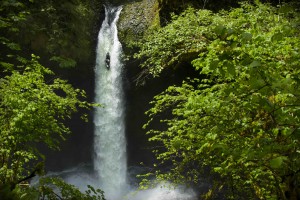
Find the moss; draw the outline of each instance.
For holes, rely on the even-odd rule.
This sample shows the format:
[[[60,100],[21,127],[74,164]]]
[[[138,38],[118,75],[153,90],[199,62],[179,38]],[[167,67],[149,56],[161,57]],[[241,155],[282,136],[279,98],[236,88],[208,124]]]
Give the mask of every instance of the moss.
[[[141,1],[137,1],[129,3],[123,6],[123,9],[118,23],[119,35],[120,40],[123,44],[126,47],[130,46],[131,43],[136,41],[142,37],[146,33],[150,30],[152,30],[160,26],[159,11],[159,4],[157,0],[143,0]]]

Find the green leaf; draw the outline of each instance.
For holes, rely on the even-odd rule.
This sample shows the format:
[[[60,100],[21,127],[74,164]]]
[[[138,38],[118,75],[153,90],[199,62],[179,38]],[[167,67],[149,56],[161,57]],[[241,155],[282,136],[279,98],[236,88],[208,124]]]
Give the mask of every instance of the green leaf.
[[[250,41],[252,38],[252,34],[250,33],[243,33],[241,36],[243,41],[245,42],[246,41]]]
[[[280,156],[275,158],[271,160],[270,159],[270,163],[269,161],[271,167],[275,169],[280,168],[281,168],[285,160],[286,161],[289,159],[285,156]]]
[[[279,12],[285,14],[289,13],[289,12],[293,11],[293,7],[291,5],[285,4],[287,5],[284,5],[279,8]]]
[[[250,64],[252,61],[252,59],[251,58],[247,56],[247,57],[242,60],[241,63],[241,64],[245,66],[250,65]]]
[[[228,73],[234,77],[236,76],[236,73],[234,65],[231,63],[226,63],[226,65]]]
[[[0,62],[0,65],[6,69],[12,70],[14,66],[13,64],[5,62]]]
[[[218,67],[219,61],[212,61],[209,66],[210,66],[210,69],[213,70],[214,70]]]
[[[279,41],[283,39],[284,37],[282,33],[277,33],[273,35],[271,40],[273,41],[271,42]]]
[[[222,25],[218,25],[214,30],[217,35],[222,36],[224,35],[226,31],[226,27]]]
[[[21,48],[19,44],[11,42],[12,43],[8,43],[6,44],[10,49],[15,50],[21,50]]]
[[[261,62],[257,60],[254,60],[250,65],[251,68],[253,68],[261,66]]]
[[[77,63],[76,62],[75,60],[68,58],[66,58],[58,56],[54,56],[49,60],[58,62],[60,67],[65,68],[70,68],[75,67]]]

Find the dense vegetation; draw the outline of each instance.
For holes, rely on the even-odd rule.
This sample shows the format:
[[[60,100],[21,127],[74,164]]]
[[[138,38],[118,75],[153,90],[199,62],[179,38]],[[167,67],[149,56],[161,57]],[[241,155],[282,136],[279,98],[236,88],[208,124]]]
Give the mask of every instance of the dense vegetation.
[[[58,178],[43,178],[34,186],[28,186],[28,180],[37,175],[43,176],[45,156],[41,154],[39,147],[45,146],[51,149],[59,149],[59,143],[71,132],[65,124],[66,120],[71,118],[72,114],[81,109],[87,110],[95,104],[87,103],[84,90],[75,88],[66,81],[56,76],[52,70],[40,64],[40,58],[33,53],[37,52],[44,56],[44,61],[49,59],[61,67],[71,67],[76,65],[77,61],[87,57],[85,49],[90,45],[88,41],[89,30],[88,15],[91,15],[91,10],[87,1],[70,1],[66,2],[56,1],[19,1],[3,0],[0,4],[0,33],[0,46],[1,50],[0,61],[0,188],[0,199],[10,200],[23,199],[104,199],[103,192],[89,186],[89,190],[83,194],[78,189]],[[77,26],[81,27],[80,31]]]
[[[179,15],[174,15],[170,23],[145,37],[139,46],[141,50],[134,56],[144,61],[142,65],[145,75],[159,76],[163,70],[190,61],[193,66],[199,73],[199,78],[189,79],[183,82],[181,86],[171,86],[164,92],[156,96],[152,103],[152,107],[147,113],[150,121],[144,126],[149,128],[150,141],[155,141],[157,145],[154,151],[158,160],[155,165],[156,169],[145,176],[155,175],[158,180],[170,180],[176,183],[185,182],[198,183],[208,170],[213,178],[213,186],[202,197],[208,199],[218,198],[221,192],[228,199],[300,199],[300,193],[300,89],[300,26],[299,3],[284,3],[275,7],[268,4],[261,4],[257,0],[255,4],[242,3],[240,7],[226,11],[213,12],[208,10],[189,8]],[[151,128],[152,121],[159,121],[166,126],[162,129]],[[164,170],[160,170],[163,166],[169,166]]]
[[[11,53],[10,49],[19,50],[23,56],[28,56],[32,53],[38,54],[52,61],[56,65],[63,67],[74,67],[79,62],[86,62],[91,59],[92,47],[91,39],[92,33],[94,13],[91,7],[91,2],[82,0],[74,0],[62,2],[53,0],[49,1],[42,0],[38,1],[23,0],[23,1],[6,1],[1,1],[1,40],[2,58],[7,54]]]
[[[146,178],[153,175],[159,180],[170,180],[175,183],[185,182],[197,185],[205,176],[213,177],[213,186],[201,197],[207,199],[216,199],[223,195],[228,199],[300,199],[300,142],[299,119],[300,101],[299,97],[300,75],[300,19],[297,1],[276,6],[262,3],[242,3],[240,7],[225,11],[219,11],[221,7],[237,6],[237,0],[227,1],[179,1],[159,0],[161,27],[145,36],[144,40],[137,45],[141,49],[135,56],[142,61],[143,72],[140,78],[151,75],[158,76],[167,68],[177,67],[190,62],[199,78],[188,78],[179,86],[171,86],[164,92],[154,98],[151,109],[147,113],[149,121],[144,127],[149,129],[150,140],[157,146],[154,151],[158,159],[153,173],[146,174]],[[85,101],[85,91],[75,88],[66,81],[54,75],[55,67],[70,68],[90,60],[92,51],[91,42],[93,10],[94,1],[81,0],[58,1],[54,0],[1,0],[0,5],[0,49],[0,199],[104,199],[103,192],[90,187],[86,193],[81,193],[78,189],[58,178],[51,177],[43,178],[34,186],[30,186],[26,183],[36,175],[44,175],[44,157],[38,147],[45,146],[51,149],[59,149],[59,143],[71,132],[64,122],[80,109],[88,109],[95,105]],[[160,121],[163,125],[158,129],[153,129],[152,121]],[[213,11],[198,8],[215,8]],[[186,8],[191,5],[197,8]]]

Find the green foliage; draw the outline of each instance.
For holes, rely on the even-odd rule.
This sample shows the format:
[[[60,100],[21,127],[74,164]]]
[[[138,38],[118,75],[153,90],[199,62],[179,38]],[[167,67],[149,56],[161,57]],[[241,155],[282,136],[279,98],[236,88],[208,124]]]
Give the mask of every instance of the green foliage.
[[[1,68],[7,69],[11,70],[13,68],[13,64],[11,64],[11,58],[15,56],[11,53],[20,51],[21,48],[19,44],[15,42],[12,38],[8,37],[19,32],[19,29],[14,25],[20,22],[25,20],[27,15],[28,15],[28,12],[23,10],[24,8],[24,4],[20,2],[10,1],[1,1],[0,4],[0,33],[1,31],[0,42],[1,51],[0,58],[0,64]]]
[[[24,66],[18,70],[14,70],[11,75],[6,76],[0,80],[0,168],[0,185],[10,184],[15,185],[18,181],[27,176],[35,169],[33,165],[39,159],[44,158],[37,149],[37,144],[44,144],[52,149],[59,149],[59,141],[65,138],[66,134],[70,133],[69,128],[64,125],[64,121],[70,118],[73,113],[77,112],[78,108],[88,109],[93,105],[84,101],[85,95],[84,91],[74,88],[65,81],[58,78],[49,79],[53,75],[53,72],[39,64],[36,57],[33,54],[32,61],[23,61]]]
[[[164,92],[156,97],[152,103],[153,107],[147,113],[151,120],[144,126],[150,126],[152,120],[160,119],[167,127],[163,130],[151,130],[147,133],[151,135],[150,141],[160,142],[164,148],[154,150],[161,165],[173,164],[171,170],[164,172],[158,171],[154,174],[160,179],[172,180],[176,182],[186,181],[198,182],[203,173],[203,169],[209,167],[212,175],[220,176],[219,180],[215,180],[215,187],[207,193],[219,192],[224,187],[228,199],[240,199],[243,195],[250,199],[288,199],[299,198],[300,168],[300,123],[299,119],[300,113],[300,75],[300,51],[300,17],[294,4],[285,4],[277,8],[262,4],[252,5],[245,3],[239,8],[214,14],[203,10],[198,11],[189,9],[181,16],[175,17],[171,23],[157,33],[150,36],[151,40],[157,37],[156,41],[147,41],[138,56],[152,55],[151,59],[147,57],[144,67],[148,67],[150,72],[156,75],[168,65],[174,65],[173,59],[178,60],[183,53],[191,49],[196,49],[199,54],[198,58],[192,59],[192,65],[207,78],[184,81],[181,86],[171,86]],[[204,19],[199,21],[199,25],[195,28],[195,16],[201,19],[202,14]],[[198,40],[191,42],[193,33]],[[171,116],[162,115],[171,111]],[[206,27],[200,24],[206,22]],[[166,60],[165,53],[169,56]],[[163,40],[165,45],[161,47]],[[182,43],[176,41],[180,39]]]
[[[93,16],[93,10],[90,8],[91,4],[83,0],[74,0],[70,1],[37,1],[32,4],[30,8],[31,12],[24,23],[20,25],[23,31],[25,29],[26,42],[35,50],[46,50],[46,53],[66,59],[63,60],[56,60],[63,68],[68,66],[72,67],[76,65],[76,62],[87,61],[91,57],[89,49],[92,49],[91,39]],[[65,64],[67,60],[74,60],[66,64]],[[52,23],[44,23],[48,21]]]
[[[33,186],[25,185],[16,187],[12,192],[8,187],[0,188],[0,198],[7,200],[32,200],[36,199],[36,200],[40,199],[59,200],[63,199],[66,200],[76,199],[77,200],[105,200],[104,192],[99,189],[96,189],[89,185],[87,190],[83,193],[77,188],[74,186],[65,182],[61,178],[55,177],[43,177]]]
[[[37,56],[30,53],[36,51],[64,68],[73,67],[79,62],[89,58],[87,49],[91,49],[90,37],[91,17],[93,12],[90,8],[90,2],[85,0],[57,1],[39,1],[27,0],[21,1],[1,0],[0,5],[0,46],[1,50],[0,59],[0,186],[0,199],[86,199],[104,199],[103,193],[90,187],[86,194],[80,193],[78,189],[65,183],[59,179],[46,179],[38,189],[25,186],[27,181],[37,175],[43,175],[44,166],[42,161],[46,158],[40,152],[37,146],[45,146],[51,149],[59,149],[59,142],[64,139],[71,132],[65,124],[66,120],[70,119],[72,115],[80,109],[88,109],[95,105],[85,101],[85,91],[74,88],[64,80],[54,77],[54,73],[40,64]],[[87,120],[84,114],[82,119]],[[56,195],[57,190],[61,193]]]
[[[42,178],[39,182],[38,186],[34,188],[31,188],[31,190],[36,190],[36,191],[42,199],[68,199],[89,200],[105,200],[104,196],[104,192],[99,189],[94,189],[92,186],[88,185],[88,190],[84,193],[78,190],[75,186],[65,183],[62,179],[54,177],[48,177],[46,178]]]
[[[74,59],[60,57],[58,56],[53,56],[50,60],[58,62],[60,67],[62,68],[66,68],[73,67],[76,65],[76,61],[72,60]]]
[[[92,49],[91,37],[94,12],[91,8],[91,2],[83,0],[57,1],[52,0],[28,1],[14,1],[4,0],[0,2],[0,9],[1,13],[0,18],[0,32],[1,30],[0,44],[5,46],[1,59],[6,59],[6,55],[10,54],[11,50],[26,50],[22,53],[28,56],[28,49],[31,52],[37,52],[48,59],[53,58],[52,60],[56,62],[62,67],[74,67],[77,62],[88,62],[92,53],[89,49]]]
[[[211,34],[208,30],[208,26],[211,22],[213,16],[211,11],[205,10],[201,10],[197,12],[191,8],[187,10],[180,16],[173,16],[173,21],[165,27],[158,30],[155,34],[151,33],[142,41],[138,44],[141,49],[138,53],[135,54],[135,58],[145,60],[142,64],[142,66],[146,71],[154,76],[158,76],[163,69],[167,67],[173,66],[185,60],[189,60],[192,58],[196,58],[199,53],[204,49],[207,42],[205,38],[206,34],[211,35]]]

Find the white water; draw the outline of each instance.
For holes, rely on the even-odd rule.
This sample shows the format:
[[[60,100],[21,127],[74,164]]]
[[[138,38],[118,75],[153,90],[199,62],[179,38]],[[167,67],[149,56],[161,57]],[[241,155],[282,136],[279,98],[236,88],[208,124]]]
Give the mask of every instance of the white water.
[[[95,101],[102,104],[104,107],[97,108],[94,117],[94,123],[95,127],[94,132],[94,150],[95,154],[94,159],[94,167],[100,182],[100,187],[105,193],[107,199],[116,199],[120,197],[126,186],[126,173],[127,169],[126,152],[126,145],[124,121],[124,103],[122,83],[122,65],[121,58],[122,48],[117,36],[117,28],[116,23],[119,17],[121,11],[121,7],[115,8],[105,8],[106,15],[101,27],[98,37],[97,54],[95,72]],[[110,68],[106,69],[105,59],[108,52],[110,55]]]
[[[128,194],[127,196],[127,200],[197,200],[195,192],[191,189],[189,188],[181,187],[173,188],[170,183],[166,183],[164,184],[160,184],[153,188],[146,190],[136,191]]]
[[[117,36],[117,29],[116,24],[122,7],[117,8],[105,8],[106,15],[98,35],[97,53],[95,71],[95,102],[102,104],[104,107],[97,108],[94,115],[94,167],[95,175],[89,166],[84,165],[80,165],[71,169],[65,170],[57,173],[53,172],[47,175],[61,176],[68,182],[80,188],[81,192],[87,190],[87,185],[91,185],[104,191],[107,200],[196,200],[196,195],[193,190],[182,187],[174,189],[168,188],[168,182],[166,187],[159,183],[155,188],[139,191],[136,186],[130,187],[130,184],[137,185],[134,183],[127,183],[127,171],[126,144],[124,120],[124,105],[122,82],[122,70],[123,66],[121,60],[122,48]],[[105,58],[108,51],[111,57],[110,70],[105,67]],[[134,172],[132,175],[136,175]]]
[[[131,200],[193,200],[196,194],[191,190],[183,191],[182,188],[174,189],[165,188],[159,185],[155,188],[144,191],[136,191],[138,188],[128,188],[126,174],[127,174],[126,151],[126,145],[124,121],[124,104],[122,82],[122,63],[120,59],[122,52],[122,48],[117,36],[117,28],[116,23],[119,17],[121,10],[120,6],[119,8],[106,8],[105,20],[102,24],[98,37],[97,54],[95,71],[96,77],[96,84],[95,91],[96,97],[95,101],[104,105],[104,108],[98,108],[94,116],[94,122],[95,126],[94,135],[94,149],[95,153],[94,162],[94,167],[100,182],[100,187],[105,193],[105,197],[110,200],[130,199]],[[105,58],[108,51],[111,57],[110,70],[105,67]]]

